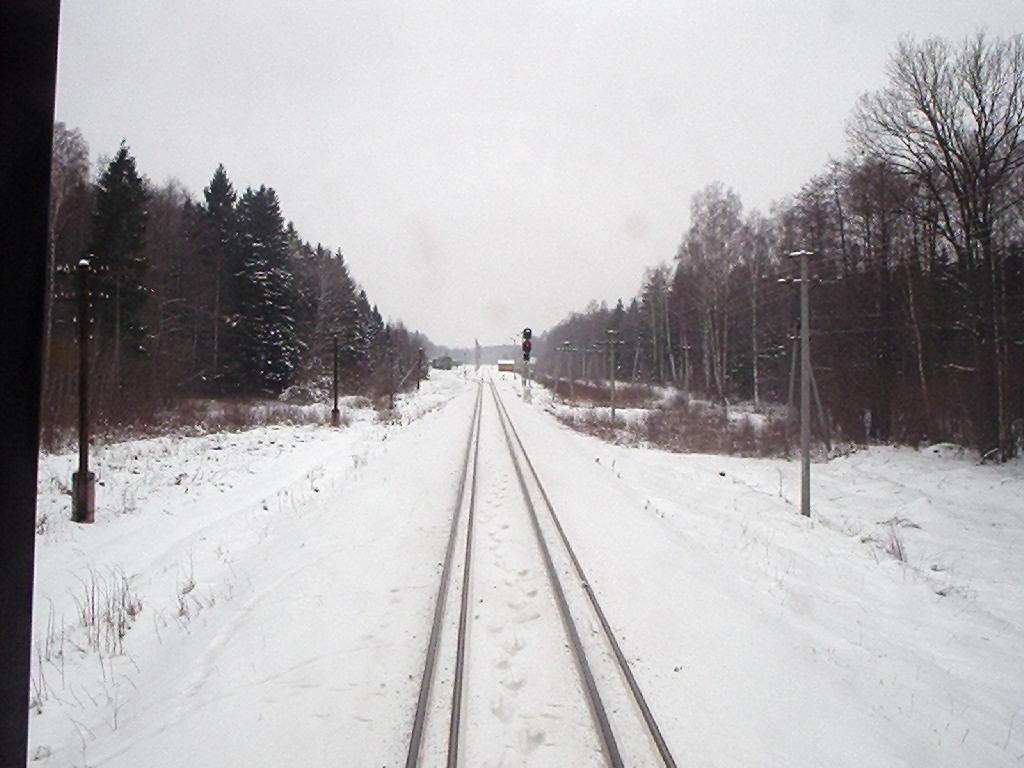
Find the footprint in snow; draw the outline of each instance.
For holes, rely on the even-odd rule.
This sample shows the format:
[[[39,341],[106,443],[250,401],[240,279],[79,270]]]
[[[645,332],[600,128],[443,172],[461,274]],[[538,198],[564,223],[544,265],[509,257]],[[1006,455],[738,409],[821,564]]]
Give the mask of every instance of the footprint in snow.
[[[514,715],[514,709],[502,696],[498,696],[496,700],[492,699],[490,706],[491,711],[502,723],[508,723]]]
[[[497,634],[506,628],[506,623],[502,621],[496,621],[488,624],[488,629],[491,634]]]
[[[518,691],[525,683],[525,679],[521,678],[514,678],[501,681],[501,685],[507,689],[513,691]]]
[[[531,753],[544,743],[545,733],[542,729],[527,728],[521,733],[524,753]]]
[[[525,648],[525,644],[519,637],[515,637],[510,640],[503,643],[502,646],[506,653],[511,656],[516,654],[524,648]]]

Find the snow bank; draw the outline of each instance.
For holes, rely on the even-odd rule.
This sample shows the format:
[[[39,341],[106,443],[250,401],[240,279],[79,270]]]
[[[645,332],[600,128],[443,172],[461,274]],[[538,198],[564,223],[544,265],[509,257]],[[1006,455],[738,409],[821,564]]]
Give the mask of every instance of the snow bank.
[[[271,426],[238,433],[132,441],[97,449],[97,523],[82,527],[67,522],[72,456],[41,456],[31,743],[39,764],[104,766],[398,764],[405,746],[474,387],[462,372],[433,372],[421,391],[398,399],[394,413],[353,412],[348,428]],[[813,467],[813,517],[799,516],[799,462],[663,452],[613,445],[563,427],[546,410],[551,401],[540,391],[526,404],[512,378],[499,379],[514,420],[680,764],[771,767],[1012,766],[1024,758],[1024,462],[985,467],[953,446],[865,449]],[[545,679],[539,674],[524,677],[527,688]]]

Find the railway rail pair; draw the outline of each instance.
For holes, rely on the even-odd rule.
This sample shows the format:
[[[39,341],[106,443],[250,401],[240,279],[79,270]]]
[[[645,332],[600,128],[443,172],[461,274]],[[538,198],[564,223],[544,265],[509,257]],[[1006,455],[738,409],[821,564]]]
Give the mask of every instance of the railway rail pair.
[[[650,755],[647,765],[662,765],[673,768],[677,765],[593,588],[567,536],[561,522],[493,381],[487,383],[528,517],[566,637],[606,765],[616,768],[626,765],[620,741],[625,729],[641,721]],[[454,666],[448,714],[447,768],[459,766],[467,669],[466,664],[474,542],[481,426],[485,386],[483,381],[478,383],[475,404],[464,449],[461,471],[437,595],[405,765],[410,768],[421,765],[427,721],[445,711],[445,707],[431,706],[449,592],[452,581],[457,545],[465,516],[465,530]],[[605,700],[610,682],[606,674],[603,693],[593,670],[596,658],[614,665],[618,685],[622,685],[634,711],[627,717],[610,718]],[[580,625],[586,619],[602,628],[597,641],[581,639]],[[576,591],[571,602],[565,588]],[[613,727],[612,718],[620,722],[619,728]],[[539,506],[547,513],[543,518],[538,512]],[[577,606],[575,616],[569,602]]]

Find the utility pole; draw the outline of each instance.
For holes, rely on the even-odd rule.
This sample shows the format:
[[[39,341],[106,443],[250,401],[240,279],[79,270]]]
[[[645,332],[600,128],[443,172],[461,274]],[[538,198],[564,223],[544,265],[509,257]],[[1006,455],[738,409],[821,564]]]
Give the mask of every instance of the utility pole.
[[[93,523],[95,511],[95,474],[89,471],[89,415],[88,411],[89,353],[88,345],[90,328],[89,307],[90,300],[88,275],[90,267],[90,259],[82,258],[77,265],[78,289],[79,361],[78,469],[72,476],[73,499],[72,521],[80,523]]]
[[[416,388],[419,392],[421,381],[424,377],[424,350],[422,347],[418,349],[417,376]]]
[[[560,380],[562,357],[562,348],[559,346],[552,346],[552,357],[554,361],[552,373],[550,375],[552,386],[553,397],[557,401],[560,395]]]
[[[335,332],[332,337],[333,351],[333,385],[332,389],[333,395],[333,407],[331,413],[331,425],[335,427],[340,426],[340,413],[338,405],[338,336]]]
[[[809,289],[808,258],[814,255],[811,251],[800,250],[787,254],[793,258],[800,258],[801,343],[801,386],[800,421],[802,462],[801,467],[801,514],[810,518],[810,396],[811,378],[809,312]]]
[[[573,360],[573,354],[575,350],[570,341],[566,340],[563,345],[566,361],[566,374],[568,379],[569,395],[570,400],[574,402],[574,383]]]
[[[395,398],[397,385],[396,380],[397,378],[396,373],[397,363],[395,354],[393,349],[390,349],[390,343],[387,354],[388,366],[388,379],[389,401],[389,409],[392,410],[394,409]]]
[[[608,342],[610,353],[610,416],[612,428],[615,424],[615,396],[616,368],[615,351],[617,331],[613,329],[607,329],[606,334],[608,337]]]

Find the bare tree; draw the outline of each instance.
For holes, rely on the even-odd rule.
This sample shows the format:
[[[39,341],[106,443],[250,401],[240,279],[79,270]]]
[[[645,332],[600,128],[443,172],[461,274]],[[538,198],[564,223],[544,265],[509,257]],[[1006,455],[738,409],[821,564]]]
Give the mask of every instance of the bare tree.
[[[775,236],[772,223],[757,211],[750,211],[744,222],[745,251],[744,256],[750,272],[751,363],[751,372],[752,394],[755,410],[760,410],[759,361],[761,352],[759,343],[760,339],[759,317],[760,295],[759,286],[764,270],[772,260],[772,253],[775,246]]]
[[[729,300],[730,275],[742,250],[743,231],[742,220],[742,204],[737,194],[716,182],[694,195],[691,205],[691,225],[679,249],[677,269],[691,272],[700,332],[701,354],[706,390],[713,389],[723,403],[728,393],[728,360],[731,307]]]
[[[1019,199],[1019,185],[1015,183],[1024,168],[1024,36],[993,40],[982,31],[956,45],[937,37],[918,43],[910,38],[901,39],[889,63],[889,87],[860,98],[848,130],[859,149],[886,161],[921,184],[936,205],[941,233],[954,248],[975,339],[977,374],[983,404],[978,439],[982,450],[1008,456],[1011,449],[1006,406],[1007,374],[1005,332],[1007,316],[998,229]]]
[[[60,251],[81,247],[82,242],[75,243],[74,225],[83,221],[82,213],[88,214],[89,178],[88,147],[79,130],[67,128],[64,123],[59,122],[54,125],[51,170],[48,240],[47,296],[51,297],[46,306],[44,354],[44,370],[50,362],[53,330],[53,298]],[[84,227],[80,225],[78,241],[84,241]]]

